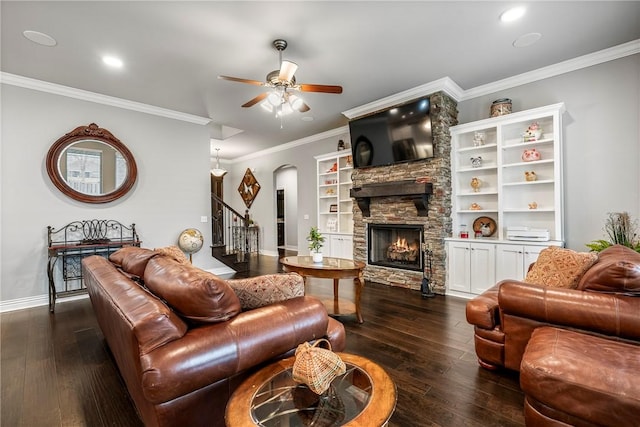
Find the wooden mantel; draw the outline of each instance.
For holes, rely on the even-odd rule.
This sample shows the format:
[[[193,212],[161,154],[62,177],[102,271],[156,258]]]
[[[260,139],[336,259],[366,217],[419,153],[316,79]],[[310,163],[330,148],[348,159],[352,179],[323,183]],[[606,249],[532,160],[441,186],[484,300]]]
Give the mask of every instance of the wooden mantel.
[[[366,184],[360,187],[355,187],[350,190],[350,196],[356,199],[359,207],[365,217],[370,217],[370,202],[371,198],[379,197],[406,196],[412,199],[416,207],[418,216],[428,216],[428,201],[429,197],[433,192],[433,187],[432,183],[417,182],[412,179],[407,181],[401,181],[382,183]]]

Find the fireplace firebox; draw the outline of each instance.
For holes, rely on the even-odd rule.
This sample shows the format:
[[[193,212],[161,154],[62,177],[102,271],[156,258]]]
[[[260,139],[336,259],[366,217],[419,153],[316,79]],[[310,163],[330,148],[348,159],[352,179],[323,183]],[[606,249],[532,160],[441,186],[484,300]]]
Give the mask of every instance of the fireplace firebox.
[[[422,271],[423,267],[423,227],[419,225],[393,224],[368,224],[368,264],[417,271]]]

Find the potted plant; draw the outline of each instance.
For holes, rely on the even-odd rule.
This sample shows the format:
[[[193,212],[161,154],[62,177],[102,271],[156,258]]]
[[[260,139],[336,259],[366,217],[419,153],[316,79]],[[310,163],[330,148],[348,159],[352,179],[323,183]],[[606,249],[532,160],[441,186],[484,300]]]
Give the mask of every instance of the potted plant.
[[[319,231],[317,227],[311,227],[307,240],[309,243],[309,248],[313,257],[314,263],[321,263],[323,258],[321,250],[323,243],[325,239]]]
[[[616,244],[628,247],[640,253],[640,239],[637,230],[638,226],[636,221],[632,220],[630,216],[627,212],[616,212],[614,213],[609,213],[604,227],[608,240],[604,239],[595,240],[585,245],[593,251],[599,252],[611,246]]]

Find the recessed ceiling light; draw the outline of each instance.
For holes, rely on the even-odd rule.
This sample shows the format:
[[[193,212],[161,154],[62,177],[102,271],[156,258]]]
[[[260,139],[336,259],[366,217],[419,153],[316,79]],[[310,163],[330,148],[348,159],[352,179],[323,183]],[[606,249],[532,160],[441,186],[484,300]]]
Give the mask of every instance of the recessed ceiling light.
[[[503,12],[500,16],[500,20],[503,22],[511,22],[516,20],[522,17],[525,13],[526,9],[523,7],[515,7]]]
[[[532,45],[536,43],[542,37],[542,33],[532,32],[533,33],[528,33],[520,36],[513,42],[513,46],[518,48],[527,47]]]
[[[116,68],[121,68],[123,65],[123,61],[118,58],[111,56],[103,56],[102,61],[107,65]]]
[[[33,42],[41,45],[51,47],[57,45],[57,41],[52,37],[44,33],[30,30],[27,30],[23,32],[24,37]]]
[[[312,116],[303,116],[301,119],[302,121],[309,122],[314,120],[314,117]]]

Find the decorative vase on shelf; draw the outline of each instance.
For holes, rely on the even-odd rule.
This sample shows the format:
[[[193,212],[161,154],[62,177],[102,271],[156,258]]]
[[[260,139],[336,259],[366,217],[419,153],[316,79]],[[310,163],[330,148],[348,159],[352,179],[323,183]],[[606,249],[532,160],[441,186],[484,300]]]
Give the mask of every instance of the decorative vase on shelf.
[[[475,192],[479,192],[482,184],[480,179],[476,177],[474,177],[471,180],[470,185],[472,188],[474,193]]]
[[[540,160],[541,158],[540,152],[536,151],[536,149],[525,149],[522,155],[522,159],[524,162],[528,162]]]

